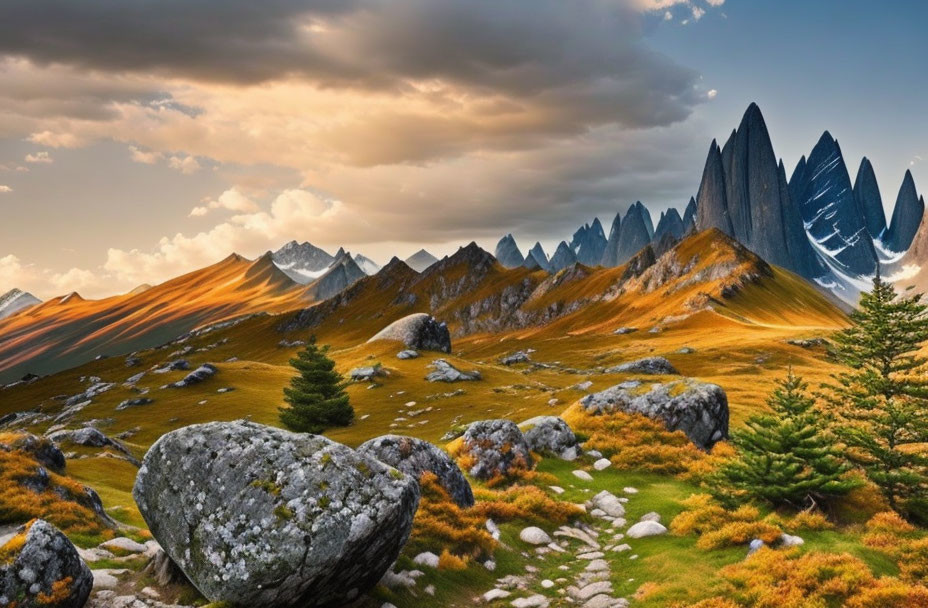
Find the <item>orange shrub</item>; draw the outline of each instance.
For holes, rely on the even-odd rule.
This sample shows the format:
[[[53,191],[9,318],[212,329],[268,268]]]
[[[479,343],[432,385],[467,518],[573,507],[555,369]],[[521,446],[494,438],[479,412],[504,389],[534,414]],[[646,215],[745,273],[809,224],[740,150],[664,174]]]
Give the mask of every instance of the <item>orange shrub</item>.
[[[866,524],[867,532],[862,539],[864,544],[869,547],[883,551],[889,554],[897,556],[904,540],[914,532],[915,528],[896,513],[892,511],[886,511],[875,514]]]
[[[900,576],[907,581],[918,582],[928,580],[928,538],[923,538],[904,543],[899,549],[900,558],[898,564],[900,571]]]
[[[928,587],[906,584],[894,578],[875,578],[865,563],[852,555],[811,552],[800,555],[797,550],[786,551],[763,548],[746,560],[723,568],[720,572],[728,587],[723,595],[691,605],[690,608],[805,608],[833,606],[844,606],[850,608],[928,608]]]
[[[776,518],[762,521],[760,512],[755,506],[743,505],[734,510],[727,510],[718,503],[708,494],[696,494],[683,501],[685,509],[670,522],[670,531],[674,534],[680,536],[695,534],[699,536],[697,547],[704,549],[713,549],[746,544],[756,537],[767,543],[775,543],[782,533],[782,529],[776,524]]]
[[[68,534],[98,534],[109,528],[89,506],[90,502],[83,485],[65,476],[47,471],[48,480],[46,489],[40,492],[33,491],[26,484],[38,485],[40,464],[23,452],[7,452],[0,449],[0,524],[20,524],[35,518],[45,519]]]
[[[790,518],[785,520],[783,526],[788,532],[807,531],[817,531],[833,529],[834,525],[821,512],[815,511],[803,511]]]
[[[760,539],[769,544],[775,543],[783,532],[777,527],[763,521],[746,522],[741,520],[725,524],[717,530],[704,532],[700,536],[696,544],[698,548],[709,550],[732,546],[747,545],[752,539]]]
[[[537,486],[525,486],[517,485],[503,490],[475,489],[476,503],[472,510],[485,519],[492,518],[498,521],[519,520],[539,524],[551,523],[560,525],[583,514],[583,510],[574,504],[555,500]]]
[[[707,455],[696,447],[682,431],[670,432],[659,422],[642,415],[619,412],[600,415],[588,415],[578,403],[563,412],[562,417],[578,435],[586,437],[585,448],[597,450],[610,460],[616,468],[625,470],[634,469],[666,474],[682,474],[698,468],[700,462],[706,459]]]
[[[438,568],[441,570],[452,570],[457,571],[467,569],[467,560],[450,553],[447,549],[444,549],[439,557]]]
[[[436,476],[432,473],[424,473],[420,479],[421,497],[408,546],[410,551],[414,553],[441,548],[452,551],[458,555],[490,555],[497,544],[484,526],[486,518],[474,507],[465,509],[458,506],[443,487],[439,484]]]

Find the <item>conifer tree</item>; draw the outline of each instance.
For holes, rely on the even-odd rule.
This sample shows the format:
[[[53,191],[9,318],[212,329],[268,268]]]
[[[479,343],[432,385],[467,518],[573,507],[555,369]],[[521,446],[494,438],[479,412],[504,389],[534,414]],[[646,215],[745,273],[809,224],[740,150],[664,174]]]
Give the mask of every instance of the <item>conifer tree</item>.
[[[871,292],[862,295],[858,309],[851,314],[851,326],[833,335],[832,355],[848,369],[834,376],[835,383],[826,386],[828,399],[838,416],[837,433],[846,446],[845,454],[848,460],[862,469],[870,480],[878,486],[891,507],[905,515],[928,496],[928,459],[921,444],[928,442],[928,379],[925,366],[927,360],[918,352],[928,338],[928,315],[921,295],[897,295],[894,287],[876,275]]]
[[[795,508],[814,505],[817,500],[845,494],[859,483],[844,477],[847,467],[841,459],[814,399],[806,393],[807,385],[790,370],[786,378],[780,381],[768,400],[771,412],[750,417],[744,428],[732,434],[732,442],[738,454],[721,466],[718,473],[716,494],[724,500],[758,499],[776,506],[790,506]]]
[[[352,423],[354,412],[345,389],[346,384],[341,374],[336,370],[334,361],[327,356],[328,346],[318,347],[314,336],[301,352],[288,363],[300,373],[291,379],[290,386],[284,389],[284,399],[290,406],[280,408],[280,420],[289,429],[297,432],[318,433],[331,426],[345,426]]]

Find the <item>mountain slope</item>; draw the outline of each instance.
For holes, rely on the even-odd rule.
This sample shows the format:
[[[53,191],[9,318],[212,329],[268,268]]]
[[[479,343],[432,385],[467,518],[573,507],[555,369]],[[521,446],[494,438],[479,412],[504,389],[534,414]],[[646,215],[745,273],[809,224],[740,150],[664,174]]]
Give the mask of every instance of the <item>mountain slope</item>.
[[[376,274],[382,267],[369,258],[361,254],[354,254],[354,261],[363,272],[368,275]]]
[[[0,320],[9,317],[23,310],[41,303],[41,300],[29,293],[15,288],[0,296]]]
[[[162,344],[200,325],[250,313],[283,311],[295,308],[310,300],[305,288],[292,280],[275,265],[269,252],[254,262],[234,254],[216,264],[171,280],[137,294],[127,294],[99,300],[84,300],[78,293],[56,298],[13,317],[0,321],[0,383],[6,383],[27,373],[47,374],[71,367],[99,356],[112,356]]]
[[[321,276],[335,260],[334,256],[308,242],[300,243],[296,241],[291,241],[276,251],[272,255],[274,263],[292,279],[299,283],[305,284],[311,282]]]

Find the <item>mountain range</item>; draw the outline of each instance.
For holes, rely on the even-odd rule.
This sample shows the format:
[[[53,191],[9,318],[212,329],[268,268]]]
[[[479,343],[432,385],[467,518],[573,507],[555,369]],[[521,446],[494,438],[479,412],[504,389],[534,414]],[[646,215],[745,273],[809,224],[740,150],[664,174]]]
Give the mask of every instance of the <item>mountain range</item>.
[[[864,157],[852,182],[839,142],[825,130],[809,154],[800,159],[788,180],[783,161],[776,157],[760,107],[752,103],[723,146],[711,142],[696,196],[690,198],[682,212],[672,207],[661,212],[655,228],[649,209],[639,200],[614,216],[607,234],[599,217],[581,225],[548,256],[540,242],[523,254],[511,232],[496,245],[495,257],[472,244],[440,260],[422,248],[403,262],[395,258],[383,269],[367,257],[340,249],[333,255],[310,243],[293,241],[252,261],[234,254],[219,263],[155,286],[143,285],[129,293],[91,302],[74,293],[43,302],[15,288],[0,298],[0,382],[8,382],[26,373],[49,374],[99,357],[122,355],[137,349],[153,347],[199,327],[258,313],[280,313],[337,301],[370,277],[390,277],[390,284],[416,285],[434,281],[445,289],[439,299],[479,287],[481,277],[496,267],[519,271],[505,276],[511,299],[527,285],[558,277],[590,275],[595,267],[648,269],[695,233],[718,232],[775,267],[781,267],[805,279],[829,295],[853,304],[877,270],[902,286],[928,287],[928,227],[924,221],[924,198],[918,195],[912,174],[906,171],[889,222],[871,161]],[[396,293],[396,302],[414,303],[416,294]]]

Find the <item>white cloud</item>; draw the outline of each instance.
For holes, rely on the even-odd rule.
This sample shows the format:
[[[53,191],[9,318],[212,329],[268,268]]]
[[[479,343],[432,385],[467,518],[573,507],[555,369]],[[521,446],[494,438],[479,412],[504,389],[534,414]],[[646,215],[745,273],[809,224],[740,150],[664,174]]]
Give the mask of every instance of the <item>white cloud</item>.
[[[0,193],[9,193],[13,191],[13,189],[9,186],[0,184]]]
[[[702,8],[696,5],[692,5],[692,13],[694,20],[698,21],[704,16],[706,11]]]
[[[719,92],[715,89],[710,89],[707,93],[707,98],[711,100],[716,98],[718,93]]]
[[[665,11],[663,19],[666,21],[671,21],[673,18],[673,13],[669,11]]]
[[[88,144],[90,140],[73,132],[56,132],[48,130],[33,133],[27,138],[30,142],[54,148],[77,148]]]
[[[155,164],[162,159],[162,154],[158,152],[145,150],[141,149],[136,146],[129,146],[130,154],[132,161],[143,164]]]
[[[707,4],[711,6],[716,7],[722,6],[725,2],[725,0],[706,0]]]
[[[41,151],[34,154],[27,154],[24,159],[26,163],[43,164],[48,164],[53,163],[53,159],[47,151]]]
[[[238,214],[206,231],[190,236],[178,233],[171,237],[162,237],[155,249],[150,251],[109,249],[104,267],[116,280],[129,284],[159,282],[191,270],[215,263],[234,252],[249,256],[257,255],[290,239],[328,240],[337,224],[343,230],[356,229],[362,234],[373,232],[363,219],[347,213],[341,203],[307,190],[293,189],[282,191],[271,203],[268,211],[261,210],[252,202],[234,189],[223,193],[215,202],[224,201],[225,208],[231,206],[246,207],[250,203],[258,210]]]
[[[240,213],[251,213],[259,210],[258,205],[242,193],[236,188],[232,188],[222,193],[217,199],[204,201],[205,205],[194,207],[188,216],[195,217],[201,217],[207,215],[210,209],[224,209]]]
[[[196,158],[188,155],[189,156],[173,156],[168,159],[168,164],[170,168],[177,170],[186,175],[191,175],[202,168]]]

